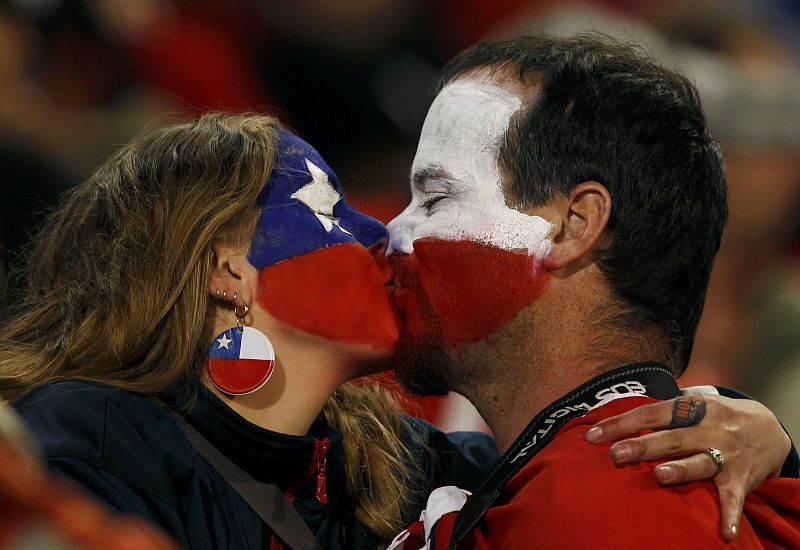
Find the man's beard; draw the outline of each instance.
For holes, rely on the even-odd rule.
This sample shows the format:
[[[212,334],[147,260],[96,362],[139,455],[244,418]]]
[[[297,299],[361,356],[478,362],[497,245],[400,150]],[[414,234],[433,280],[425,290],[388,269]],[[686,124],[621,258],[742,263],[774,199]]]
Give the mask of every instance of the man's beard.
[[[394,269],[395,278],[401,285],[406,296],[404,302],[408,309],[398,308],[404,324],[395,358],[395,366],[396,376],[401,385],[412,394],[420,396],[443,396],[453,389],[452,375],[456,370],[454,361],[444,340],[441,324],[421,286],[417,272],[407,258],[390,258]],[[413,295],[412,304],[408,303],[409,295]]]
[[[455,369],[455,364],[446,347],[440,331],[431,326],[431,330],[416,334],[404,332],[400,339],[395,360],[395,370],[397,379],[404,388],[411,393],[418,396],[444,396],[452,389],[451,376]]]

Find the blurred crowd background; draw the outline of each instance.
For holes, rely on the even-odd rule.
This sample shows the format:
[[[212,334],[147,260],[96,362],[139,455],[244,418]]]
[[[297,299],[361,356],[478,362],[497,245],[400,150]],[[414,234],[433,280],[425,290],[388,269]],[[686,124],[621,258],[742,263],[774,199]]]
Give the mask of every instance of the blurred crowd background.
[[[592,29],[641,42],[666,63],[694,76],[714,133],[722,145],[728,169],[731,216],[715,271],[691,366],[681,385],[718,384],[739,388],[770,406],[800,442],[800,73],[800,3],[795,0],[609,0],[586,2],[548,0],[107,0],[0,0],[0,272],[2,308],[12,305],[19,295],[18,256],[45,211],[118,145],[142,130],[209,110],[261,111],[275,114],[318,148],[340,177],[352,203],[386,222],[408,203],[408,174],[436,72],[451,55],[478,40],[531,30],[563,34]],[[446,428],[468,427],[473,420],[460,401],[423,401],[424,413]]]

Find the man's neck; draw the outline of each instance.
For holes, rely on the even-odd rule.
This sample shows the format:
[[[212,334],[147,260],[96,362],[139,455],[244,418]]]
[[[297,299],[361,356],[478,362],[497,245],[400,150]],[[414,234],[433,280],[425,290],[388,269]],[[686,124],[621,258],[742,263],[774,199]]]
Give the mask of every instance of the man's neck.
[[[506,451],[534,417],[551,403],[588,380],[632,361],[616,363],[607,367],[587,362],[578,361],[574,364],[580,368],[572,372],[573,376],[561,376],[545,377],[535,376],[519,377],[514,383],[508,382],[489,383],[478,389],[475,395],[468,396],[482,415],[496,437],[497,445],[501,453]]]
[[[499,450],[504,453],[534,416],[555,400],[587,381],[611,370],[627,364],[651,361],[667,362],[666,352],[657,352],[661,347],[643,333],[637,339],[627,335],[598,331],[597,326],[574,326],[570,329],[559,324],[544,328],[539,323],[535,332],[530,330],[532,320],[524,313],[514,322],[518,327],[512,326],[465,351],[463,358],[468,365],[480,365],[482,376],[469,378],[467,385],[459,389],[476,407],[495,435]],[[536,337],[520,338],[521,334],[536,334]],[[561,334],[570,334],[568,341],[561,338]]]

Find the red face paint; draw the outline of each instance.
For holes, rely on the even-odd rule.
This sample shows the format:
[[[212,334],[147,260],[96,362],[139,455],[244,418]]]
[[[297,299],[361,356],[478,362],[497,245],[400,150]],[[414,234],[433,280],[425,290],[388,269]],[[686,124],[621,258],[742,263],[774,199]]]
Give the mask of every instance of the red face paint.
[[[454,347],[483,340],[510,322],[523,310],[543,294],[551,277],[550,273],[537,266],[535,258],[525,254],[515,253],[472,241],[449,241],[428,238],[415,241],[413,254],[406,256],[397,255],[389,257],[397,271],[395,296],[396,304],[405,318],[406,333],[420,335],[440,330],[445,343]]]
[[[386,286],[391,277],[391,270],[383,253],[379,251],[372,252],[358,243],[345,243],[316,250],[310,253],[286,259],[261,270],[259,303],[276,318],[303,331],[334,341],[366,345],[389,351],[395,350],[399,337],[400,325],[397,313],[390,299],[390,288]]]

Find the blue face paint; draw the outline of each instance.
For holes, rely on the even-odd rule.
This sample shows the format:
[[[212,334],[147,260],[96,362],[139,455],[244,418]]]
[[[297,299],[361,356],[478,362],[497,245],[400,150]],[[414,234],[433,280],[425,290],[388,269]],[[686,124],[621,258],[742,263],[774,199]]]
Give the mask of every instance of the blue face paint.
[[[271,176],[256,201],[263,211],[247,258],[256,269],[271,266],[283,260],[340,244],[354,243],[369,247],[389,237],[385,226],[378,221],[356,210],[346,202],[338,178],[314,148],[297,136],[281,129],[278,133],[276,160]]]

